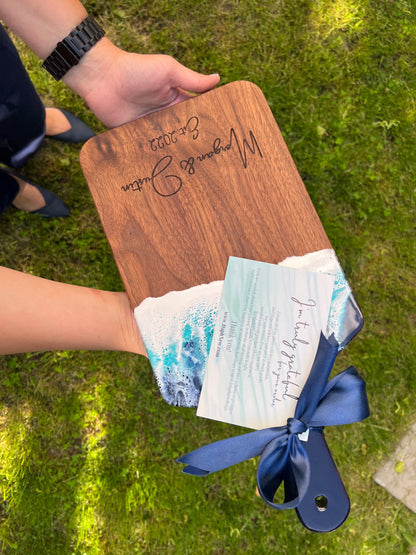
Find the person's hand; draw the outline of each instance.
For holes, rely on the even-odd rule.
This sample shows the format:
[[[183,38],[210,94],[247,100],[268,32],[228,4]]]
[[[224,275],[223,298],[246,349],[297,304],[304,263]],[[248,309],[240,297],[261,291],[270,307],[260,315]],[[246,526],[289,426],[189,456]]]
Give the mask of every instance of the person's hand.
[[[148,55],[128,53],[115,47],[108,39],[102,38],[81,61],[79,65],[71,69],[63,80],[83,98],[97,118],[110,128],[136,119],[151,112],[172,105],[188,98],[196,93],[202,93],[215,87],[219,81],[219,74],[204,75],[191,70],[182,65],[173,58],[166,55]]]

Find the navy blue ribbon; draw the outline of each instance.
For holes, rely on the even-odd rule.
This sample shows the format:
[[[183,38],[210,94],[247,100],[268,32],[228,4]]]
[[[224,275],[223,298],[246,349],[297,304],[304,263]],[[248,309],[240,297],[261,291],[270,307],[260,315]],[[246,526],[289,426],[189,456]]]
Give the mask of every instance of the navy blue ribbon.
[[[298,400],[294,417],[287,420],[287,426],[272,427],[219,441],[202,447],[181,457],[178,461],[188,465],[182,472],[193,475],[204,476],[260,455],[257,473],[257,484],[259,493],[266,502],[275,509],[287,509],[297,507],[304,497],[309,485],[311,472],[310,464],[307,453],[298,435],[309,429],[317,429],[321,431],[325,426],[354,423],[370,416],[364,381],[353,366],[351,366],[327,382],[338,352],[338,344],[333,335],[328,340],[321,334],[318,350],[309,376]],[[285,490],[284,503],[277,504],[273,502],[276,491],[283,482]]]

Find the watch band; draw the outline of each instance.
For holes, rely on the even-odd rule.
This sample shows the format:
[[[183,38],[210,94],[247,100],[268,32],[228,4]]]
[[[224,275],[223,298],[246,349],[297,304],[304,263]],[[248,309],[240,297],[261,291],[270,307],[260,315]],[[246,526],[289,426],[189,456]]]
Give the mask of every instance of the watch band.
[[[79,61],[85,53],[105,35],[105,32],[91,16],[88,16],[66,37],[58,43],[56,47],[41,65],[58,81],[74,66],[79,63]]]

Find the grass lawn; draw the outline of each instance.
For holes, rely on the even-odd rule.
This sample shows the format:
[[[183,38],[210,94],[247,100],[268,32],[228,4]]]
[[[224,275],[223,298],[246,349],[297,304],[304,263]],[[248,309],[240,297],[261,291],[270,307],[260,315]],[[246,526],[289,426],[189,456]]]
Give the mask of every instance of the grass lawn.
[[[120,47],[145,53],[166,52],[197,71],[221,73],[222,83],[245,79],[258,84],[267,99],[366,319],[364,329],[337,359],[335,374],[353,363],[366,380],[372,416],[363,423],[326,429],[326,437],[351,499],[351,514],[344,525],[330,534],[313,534],[301,526],[294,511],[275,512],[254,495],[256,461],[252,460],[200,480],[182,474],[175,458],[202,444],[239,433],[235,427],[195,418],[195,410],[172,408],[161,399],[147,359],[128,354],[96,352],[62,352],[1,357],[0,368],[0,553],[30,555],[160,554],[293,553],[407,554],[416,541],[416,516],[372,480],[375,471],[416,417],[415,341],[416,5],[410,0],[175,0],[92,0],[85,3]],[[28,164],[23,174],[60,195],[72,209],[69,219],[46,221],[11,209],[0,218],[0,264],[51,279],[117,291],[123,287],[78,162],[79,148],[46,140],[44,148]],[[46,104],[70,109],[83,117],[97,132],[104,129],[73,92],[48,76],[32,53],[17,43],[36,86]]]

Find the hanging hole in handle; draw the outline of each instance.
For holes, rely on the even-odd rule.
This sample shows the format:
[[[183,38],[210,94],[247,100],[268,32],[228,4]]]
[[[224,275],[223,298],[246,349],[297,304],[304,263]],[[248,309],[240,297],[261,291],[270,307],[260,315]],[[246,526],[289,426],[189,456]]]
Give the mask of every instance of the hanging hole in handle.
[[[328,499],[324,495],[320,495],[315,498],[315,504],[318,510],[318,511],[322,512],[326,511],[326,510],[328,506]]]

